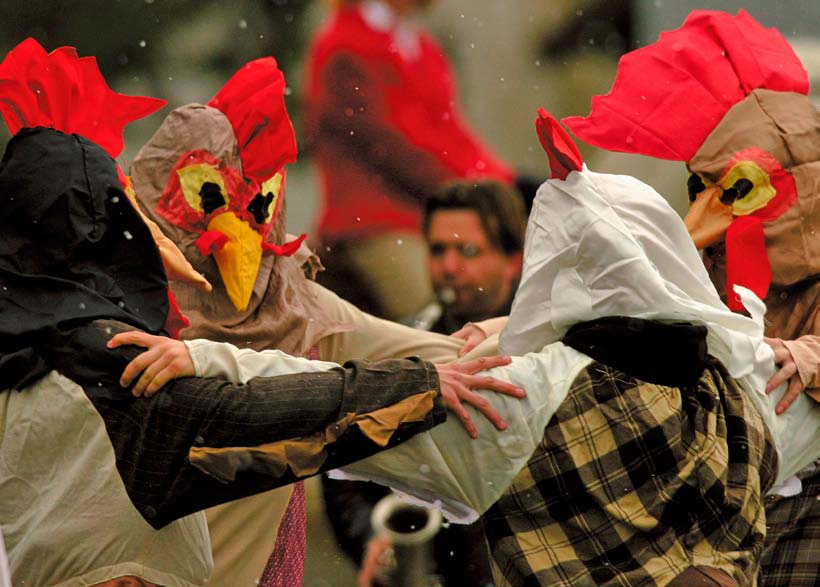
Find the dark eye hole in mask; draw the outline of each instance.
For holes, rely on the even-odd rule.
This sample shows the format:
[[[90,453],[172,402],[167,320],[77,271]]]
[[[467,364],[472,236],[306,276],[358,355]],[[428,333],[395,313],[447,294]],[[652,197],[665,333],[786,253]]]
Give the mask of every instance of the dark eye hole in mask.
[[[274,198],[273,193],[269,192],[263,196],[260,192],[255,196],[249,204],[247,208],[251,213],[258,224],[263,224],[268,216],[270,206]]]
[[[703,191],[706,187],[700,176],[694,173],[692,173],[687,181],[687,188],[690,202],[694,202],[698,194]]]
[[[225,198],[220,189],[219,185],[212,182],[204,182],[200,190],[199,194],[201,197],[202,208],[206,215],[210,214],[215,210],[224,206],[226,202]]]
[[[737,200],[742,198],[749,194],[753,187],[753,183],[747,179],[739,179],[729,188],[724,191],[720,199],[723,204],[728,206],[733,204]]]

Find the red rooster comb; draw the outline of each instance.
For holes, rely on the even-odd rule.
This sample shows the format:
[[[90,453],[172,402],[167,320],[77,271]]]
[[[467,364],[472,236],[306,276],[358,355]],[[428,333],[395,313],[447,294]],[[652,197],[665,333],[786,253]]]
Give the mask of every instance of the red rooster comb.
[[[61,47],[48,54],[34,38],[28,38],[11,50],[0,65],[0,111],[11,133],[15,134],[23,127],[45,126],[67,133],[76,133],[98,144],[114,159],[121,153],[123,146],[123,130],[127,124],[150,114],[164,106],[166,101],[154,98],[122,95],[108,88],[94,57],[79,57],[74,47]]]
[[[284,98],[286,86],[284,77],[274,58],[268,57],[252,61],[243,66],[223,87],[208,104],[222,112],[230,122],[238,141],[244,176],[259,182],[268,180],[285,165],[296,161],[297,151],[295,133],[286,109]]]
[[[544,109],[540,107],[535,124],[539,139],[548,157],[551,173],[551,178],[565,180],[571,171],[581,171],[583,164],[583,159],[575,143],[563,127]]]
[[[621,58],[613,87],[609,95],[593,97],[591,113],[588,117],[569,117],[562,120],[576,136],[593,145],[609,150],[637,153],[664,159],[689,161],[730,108],[756,89],[760,89],[807,94],[809,85],[807,73],[787,41],[775,28],[766,29],[742,9],[736,16],[716,11],[695,10],[679,29],[662,33],[656,43],[630,52]]]

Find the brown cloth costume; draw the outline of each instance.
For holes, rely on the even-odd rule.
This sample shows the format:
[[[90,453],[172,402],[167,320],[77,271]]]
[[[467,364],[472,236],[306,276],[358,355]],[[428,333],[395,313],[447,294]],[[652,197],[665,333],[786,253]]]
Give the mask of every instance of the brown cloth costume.
[[[262,259],[251,300],[245,312],[238,312],[229,298],[213,258],[203,256],[195,244],[198,235],[173,225],[154,211],[174,166],[183,154],[196,149],[204,149],[234,169],[242,169],[238,145],[233,128],[223,113],[209,106],[191,104],[173,111],[148,143],[139,152],[132,166],[132,179],[136,193],[146,212],[180,248],[194,267],[214,285],[213,293],[205,294],[186,284],[173,284],[173,290],[183,314],[189,319],[190,325],[180,334],[185,339],[202,338],[220,341],[255,350],[278,349],[296,356],[307,356],[320,338],[344,327],[326,317],[313,295],[309,294],[303,270],[294,258],[271,255]],[[285,488],[275,497],[266,494],[223,505],[206,511],[214,556],[215,570],[211,580],[214,585],[242,584],[243,573],[250,572],[248,581],[258,579],[276,540],[276,530],[291,492],[291,488]],[[237,538],[250,533],[266,536],[253,550],[257,556],[249,558],[247,550]],[[283,208],[269,236],[270,241],[278,243],[285,239],[285,216]]]
[[[688,164],[690,171],[709,177],[718,177],[732,155],[753,144],[775,156],[780,164],[793,175],[797,191],[797,202],[781,216],[763,225],[767,253],[772,270],[772,282],[766,299],[766,335],[782,339],[793,355],[807,393],[816,400],[820,399],[820,377],[818,359],[820,355],[820,233],[820,207],[820,113],[807,97],[799,94],[757,90],[728,113]],[[767,543],[771,545],[763,553],[761,570],[763,587],[811,587],[820,579],[820,476],[816,466],[799,475],[803,486],[802,494],[787,499],[774,494],[767,498]],[[726,255],[725,244],[721,241],[704,249],[704,259],[710,276],[725,300]]]
[[[138,153],[131,168],[133,185],[143,209],[179,247],[193,266],[213,284],[215,290],[207,295],[188,285],[173,283],[172,287],[180,308],[191,323],[182,333],[183,338],[206,338],[257,350],[275,348],[296,356],[305,356],[321,337],[345,328],[329,319],[308,291],[303,271],[296,259],[278,256],[263,256],[248,308],[243,312],[238,312],[229,299],[213,258],[203,256],[195,244],[198,235],[173,225],[154,211],[168,182],[172,169],[182,155],[196,149],[204,149],[234,169],[242,169],[238,147],[233,129],[223,113],[209,106],[191,104],[172,111],[152,138]],[[269,236],[269,241],[279,243],[285,240],[285,216],[283,209]]]

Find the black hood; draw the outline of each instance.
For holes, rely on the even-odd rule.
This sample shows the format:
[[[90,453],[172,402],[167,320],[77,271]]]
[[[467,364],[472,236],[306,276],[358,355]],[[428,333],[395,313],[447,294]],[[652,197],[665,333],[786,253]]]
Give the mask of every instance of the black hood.
[[[155,334],[163,328],[168,310],[167,281],[159,254],[149,231],[122,191],[114,161],[97,145],[83,138],[40,127],[21,130],[9,143],[0,166],[0,389],[23,388],[50,370],[47,347],[63,332],[101,318],[112,318]]]

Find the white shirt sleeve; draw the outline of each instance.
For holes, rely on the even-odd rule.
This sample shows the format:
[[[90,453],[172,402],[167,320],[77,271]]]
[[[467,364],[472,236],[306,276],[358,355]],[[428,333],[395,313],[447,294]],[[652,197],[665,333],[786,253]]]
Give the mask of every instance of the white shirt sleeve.
[[[202,339],[184,341],[195,367],[195,375],[202,377],[220,377],[235,383],[245,383],[250,379],[256,377],[268,377],[298,373],[327,371],[340,366],[336,363],[293,357],[277,350],[256,351],[249,349],[241,349],[229,343],[219,343]]]
[[[479,438],[471,440],[459,420],[453,417],[430,431],[419,434],[397,447],[332,472],[331,477],[374,481],[388,486],[418,502],[441,509],[448,520],[468,524],[489,508],[511,484],[543,439],[544,429],[567,394],[578,373],[593,360],[560,342],[546,346],[541,352],[513,358],[512,364],[483,372],[499,379],[512,382],[525,388],[528,396],[522,400],[497,393],[481,392],[509,425],[506,431],[499,431],[485,418],[474,411],[471,416],[479,431]]]

